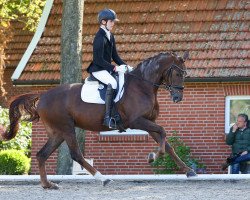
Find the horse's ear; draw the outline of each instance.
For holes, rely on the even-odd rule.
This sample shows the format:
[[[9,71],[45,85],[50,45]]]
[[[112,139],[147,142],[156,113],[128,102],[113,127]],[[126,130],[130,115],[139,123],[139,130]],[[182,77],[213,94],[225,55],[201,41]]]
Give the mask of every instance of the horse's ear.
[[[183,57],[184,63],[189,57],[189,51],[185,51]]]

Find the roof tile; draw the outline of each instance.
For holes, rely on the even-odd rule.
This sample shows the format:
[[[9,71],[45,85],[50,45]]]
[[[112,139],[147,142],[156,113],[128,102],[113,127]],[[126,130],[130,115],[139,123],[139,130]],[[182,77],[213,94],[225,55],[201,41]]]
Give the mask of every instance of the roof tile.
[[[207,6],[208,2],[207,0],[200,0],[198,4],[197,3],[197,8],[195,9],[200,10],[205,10]]]
[[[227,4],[227,1],[229,0],[218,0],[218,2],[216,8],[216,9],[221,10],[225,9],[225,8]]]

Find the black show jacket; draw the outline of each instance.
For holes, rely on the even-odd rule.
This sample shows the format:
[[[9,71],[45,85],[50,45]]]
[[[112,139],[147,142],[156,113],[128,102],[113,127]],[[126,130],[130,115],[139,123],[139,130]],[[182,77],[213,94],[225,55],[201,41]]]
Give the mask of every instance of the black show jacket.
[[[86,70],[90,73],[103,70],[107,70],[109,73],[113,72],[115,66],[111,64],[112,60],[118,65],[126,64],[119,56],[117,52],[116,47],[114,36],[111,33],[110,40],[107,38],[106,33],[101,27],[97,33],[96,33],[93,44],[93,60],[92,62]]]

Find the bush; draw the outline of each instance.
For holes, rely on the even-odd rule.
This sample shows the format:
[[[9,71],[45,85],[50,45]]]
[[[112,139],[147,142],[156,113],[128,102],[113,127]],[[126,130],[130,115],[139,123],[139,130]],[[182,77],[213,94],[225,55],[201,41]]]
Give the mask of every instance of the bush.
[[[13,150],[2,150],[4,151],[0,151],[0,174],[3,175],[18,175],[27,174],[30,168],[30,159],[25,155],[23,151]]]
[[[9,141],[0,141],[0,150],[14,149],[19,150],[23,150],[28,157],[30,157],[31,143],[31,137],[32,127],[32,123],[24,121],[19,123],[19,129],[17,134],[15,138]],[[3,109],[0,105],[0,124],[4,126],[5,128],[9,126],[9,113],[8,109]]]
[[[168,138],[168,140],[169,144],[173,147],[176,153],[182,161],[192,168],[197,172],[197,170],[200,170],[200,168],[205,169],[205,167],[204,165],[199,163],[197,159],[191,158],[191,156],[190,147],[186,146],[183,141],[181,141],[179,136],[178,136],[176,131],[174,131],[172,136]],[[154,172],[157,174],[173,174],[179,171],[180,169],[169,155],[169,154],[166,153],[164,157],[160,157],[155,160],[152,164],[153,167],[155,167]]]

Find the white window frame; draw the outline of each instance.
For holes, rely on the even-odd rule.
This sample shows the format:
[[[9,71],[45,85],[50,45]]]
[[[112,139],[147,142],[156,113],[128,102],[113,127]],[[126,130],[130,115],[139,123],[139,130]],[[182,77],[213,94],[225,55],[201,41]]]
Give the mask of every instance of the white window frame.
[[[225,133],[229,133],[230,129],[230,101],[233,100],[250,100],[250,95],[245,95],[243,96],[228,96],[226,97],[225,106]]]
[[[126,129],[126,132],[119,133],[118,130],[108,131],[104,131],[100,132],[100,135],[103,136],[124,136],[135,135],[139,135],[143,136],[144,135],[148,135],[148,132],[142,130],[136,129]]]

